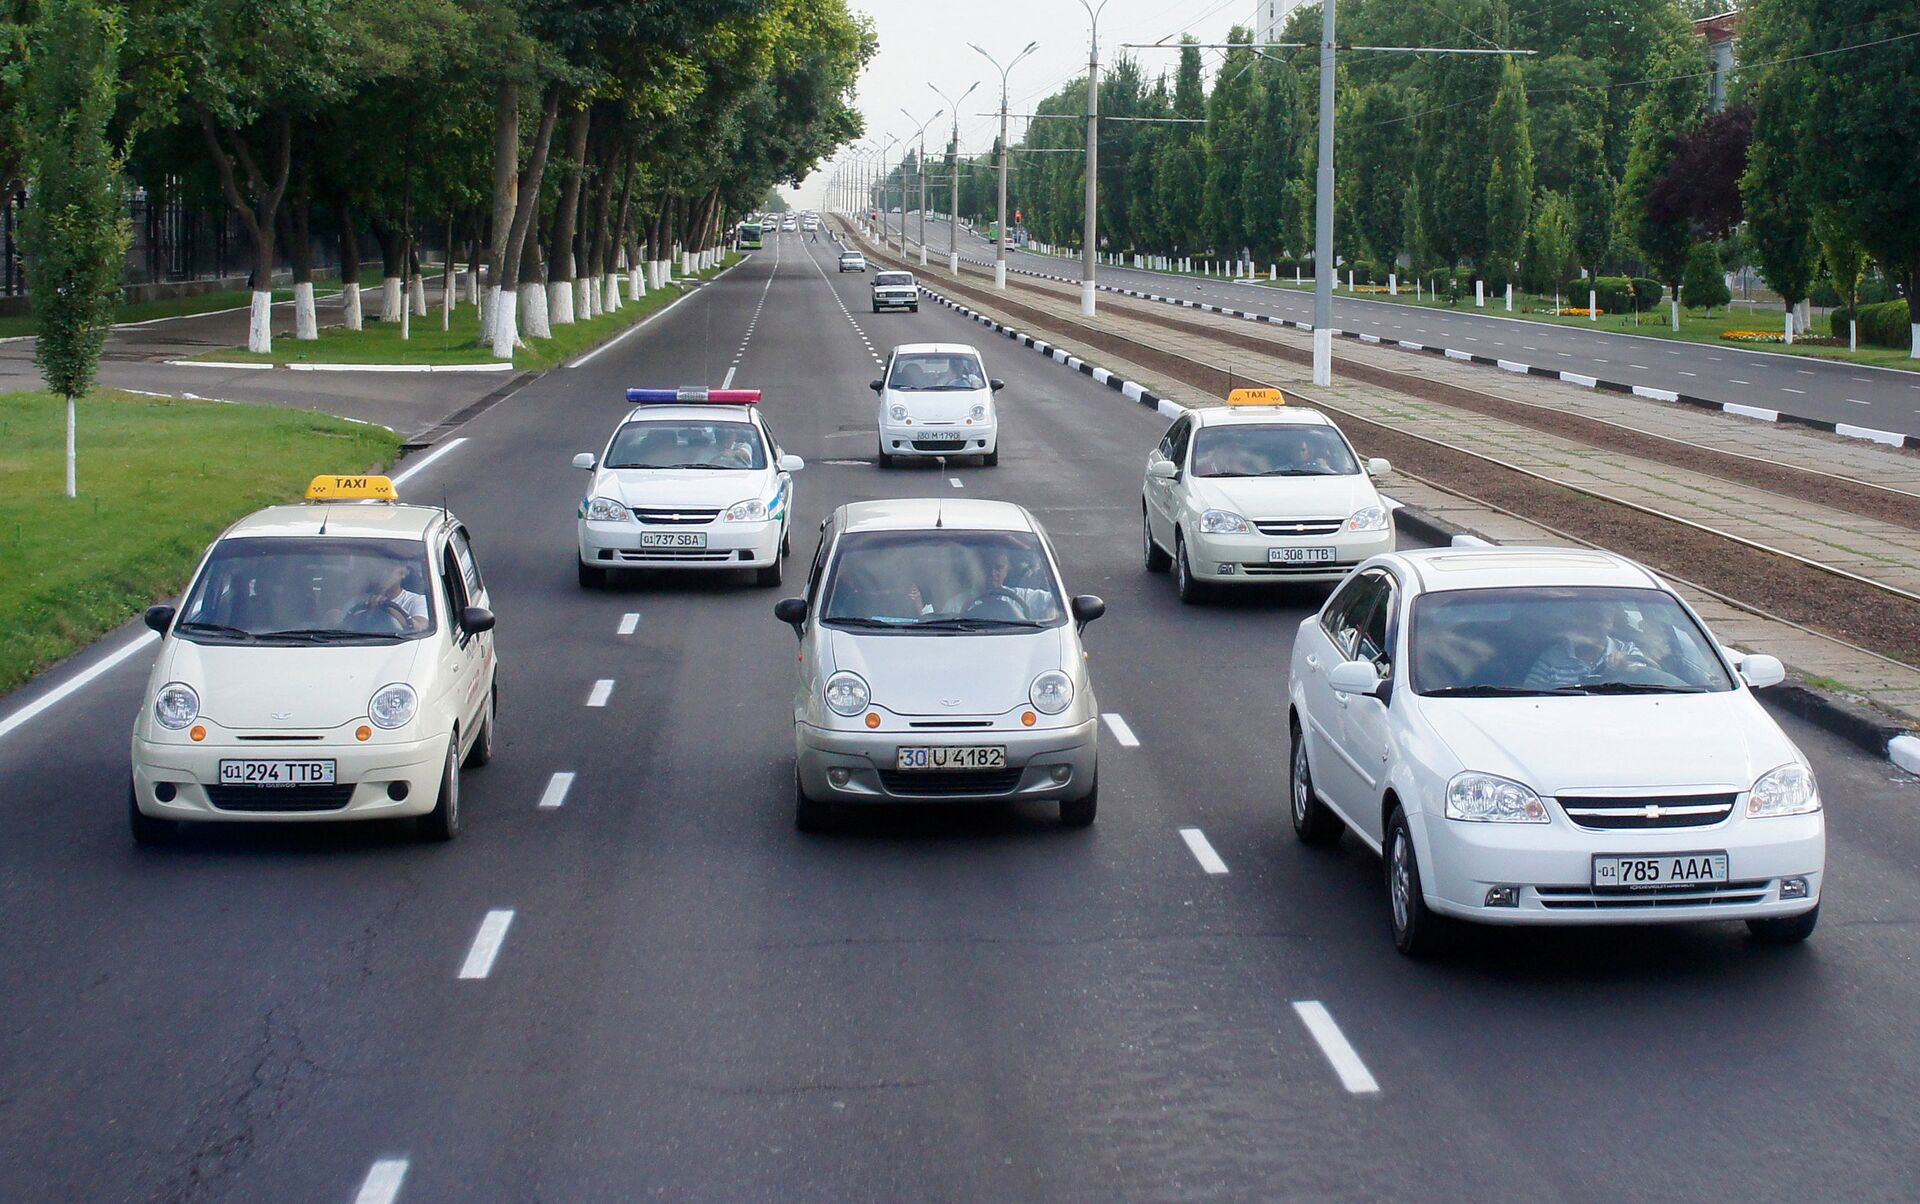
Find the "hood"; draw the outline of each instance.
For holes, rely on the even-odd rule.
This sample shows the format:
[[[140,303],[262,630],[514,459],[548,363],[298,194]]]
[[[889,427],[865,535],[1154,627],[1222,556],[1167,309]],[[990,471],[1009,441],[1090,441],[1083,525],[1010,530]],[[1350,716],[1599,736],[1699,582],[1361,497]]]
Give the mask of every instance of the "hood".
[[[991,388],[982,388],[977,390],[944,392],[940,391],[896,391],[888,388],[882,395],[882,414],[886,415],[892,404],[902,403],[916,424],[964,424],[975,404],[986,404],[989,418],[994,414]],[[884,420],[891,424],[889,417]]]
[[[1762,773],[1799,758],[1793,745],[1747,692],[1736,690],[1711,694],[1419,700],[1422,716],[1465,768],[1512,777],[1544,795],[1611,790],[1738,791],[1748,789]],[[1507,750],[1526,749],[1524,759]]]
[[[833,671],[846,670],[859,674],[869,685],[873,705],[901,715],[956,717],[1000,715],[1028,704],[1031,682],[1039,673],[1051,669],[1073,670],[1064,663],[1063,628],[1000,635],[986,634],[913,635],[870,634],[833,630],[830,643]]]
[[[598,495],[615,497],[631,506],[682,506],[692,508],[723,508],[740,501],[763,496],[766,489],[766,470],[610,469],[601,473],[595,482]]]
[[[1209,506],[1233,511],[1250,520],[1284,517],[1337,517],[1343,519],[1362,508],[1381,504],[1371,478],[1363,473],[1336,476],[1306,477],[1220,478],[1190,477],[1192,492]]]
[[[422,639],[387,645],[318,646],[206,645],[175,639],[161,681],[182,681],[193,687],[201,698],[201,715],[210,722],[229,729],[320,729],[337,727],[365,716],[373,691],[393,682],[411,681],[415,661],[429,640]]]

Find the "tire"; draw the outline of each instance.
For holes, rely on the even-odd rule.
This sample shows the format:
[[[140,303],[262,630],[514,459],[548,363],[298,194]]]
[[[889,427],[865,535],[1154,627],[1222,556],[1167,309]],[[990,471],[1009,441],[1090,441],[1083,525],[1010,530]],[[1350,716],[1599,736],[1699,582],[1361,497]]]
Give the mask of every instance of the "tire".
[[[1297,839],[1310,846],[1327,846],[1338,842],[1345,825],[1315,794],[1303,731],[1297,723],[1290,725],[1292,744],[1291,767],[1289,780],[1292,823]]]
[[[448,753],[439,788],[434,809],[416,820],[419,832],[424,839],[439,842],[451,841],[460,832],[459,789],[459,735],[457,730],[450,736]]]
[[[778,587],[783,581],[783,562],[778,554],[769,565],[757,568],[755,572],[755,585],[765,588]]]
[[[1748,920],[1747,925],[1755,943],[1770,946],[1783,946],[1801,943],[1811,936],[1817,925],[1820,907],[1817,903],[1811,910],[1798,916]]]
[[[919,308],[917,303],[908,307],[910,312],[917,314]]]
[[[1144,566],[1147,572],[1163,574],[1169,571],[1172,563],[1171,557],[1155,543],[1152,537],[1146,509],[1143,502],[1142,519],[1142,537]]]
[[[1403,811],[1397,806],[1388,820],[1384,858],[1389,901],[1390,930],[1396,949],[1411,957],[1425,957],[1437,951],[1443,936],[1444,918],[1433,912],[1425,903],[1417,856]]]
[[[877,466],[882,470],[890,470],[894,468],[896,463],[895,458],[884,449],[884,442],[877,444]]]
[[[995,449],[988,453],[983,454],[981,458],[982,467],[997,467],[999,460],[999,452],[996,444]]]
[[[1094,786],[1083,798],[1076,800],[1062,800],[1059,805],[1061,822],[1064,826],[1072,828],[1084,828],[1092,825],[1097,817],[1098,787],[1097,774]]]
[[[1192,575],[1183,537],[1176,529],[1175,546],[1173,556],[1177,596],[1183,604],[1197,605],[1205,600],[1205,587]]]
[[[481,731],[469,750],[464,765],[473,768],[484,767],[492,761],[494,754],[494,743],[497,724],[497,685],[490,687],[487,707],[483,717]]]
[[[577,562],[578,581],[581,588],[590,589],[597,589],[604,588],[607,583],[607,569],[589,565],[584,562]]]
[[[882,308],[879,304],[875,303],[872,307],[872,312],[876,314],[880,313]]]
[[[130,833],[137,846],[150,847],[168,843],[177,833],[178,825],[176,821],[146,815],[138,808],[134,784],[130,780],[128,797]]]
[[[780,553],[781,558],[785,558],[791,556],[791,545],[790,530],[783,529]]]
[[[796,774],[795,791],[795,827],[803,833],[818,833],[826,831],[832,824],[832,805],[827,802],[813,799],[807,796]]]

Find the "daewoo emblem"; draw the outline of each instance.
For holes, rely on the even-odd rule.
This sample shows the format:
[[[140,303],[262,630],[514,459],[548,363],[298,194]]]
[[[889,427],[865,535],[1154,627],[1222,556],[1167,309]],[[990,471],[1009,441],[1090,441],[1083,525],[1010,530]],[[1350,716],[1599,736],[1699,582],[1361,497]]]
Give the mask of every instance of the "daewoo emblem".
[[[961,699],[956,698],[954,699],[944,699],[940,700],[941,706],[949,708],[956,707],[961,704]]]
[[[291,718],[291,712],[272,712],[270,718],[283,721]]]

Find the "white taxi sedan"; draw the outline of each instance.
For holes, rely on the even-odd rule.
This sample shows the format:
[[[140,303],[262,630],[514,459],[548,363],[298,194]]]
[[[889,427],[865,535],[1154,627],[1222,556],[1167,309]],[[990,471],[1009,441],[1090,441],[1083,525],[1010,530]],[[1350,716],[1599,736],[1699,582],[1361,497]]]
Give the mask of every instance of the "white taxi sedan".
[[[869,384],[878,397],[878,466],[886,469],[905,459],[977,455],[984,467],[996,466],[999,456],[995,395],[1005,383],[986,376],[979,351],[970,345],[929,343],[896,346],[890,354],[883,377]]]
[[[1143,495],[1142,543],[1145,568],[1154,573],[1173,569],[1181,601],[1199,602],[1210,585],[1339,581],[1367,557],[1394,549],[1393,516],[1372,482],[1392,467],[1384,459],[1361,460],[1340,430],[1319,411],[1287,404],[1279,389],[1245,389],[1232,392],[1227,405],[1192,408],[1175,421],[1147,459]]]
[[[1753,690],[1783,680],[1783,666],[1771,656],[1728,654],[1671,587],[1640,566],[1602,551],[1498,547],[1393,553],[1367,562],[1297,631],[1290,670],[1291,808],[1295,833],[1308,844],[1331,843],[1347,828],[1384,857],[1393,940],[1404,953],[1431,949],[1448,917],[1508,926],[1744,920],[1762,943],[1804,941],[1818,922],[1826,841],[1821,800],[1809,763],[1759,704]]]
[[[805,467],[800,457],[784,453],[758,409],[761,390],[684,388],[676,390],[628,389],[627,400],[636,404],[599,454],[579,453],[572,464],[594,474],[577,512],[578,576],[581,587],[599,588],[616,569],[752,569],[759,586],[778,586],[790,546],[789,531],[794,473]]]
[[[492,612],[467,531],[445,508],[399,505],[387,477],[317,477],[308,492],[309,504],[264,509],[228,528],[205,555],[180,605],[149,608],[145,622],[163,636],[143,707],[132,729],[130,823],[135,841],[151,844],[172,834],[177,821],[326,821],[417,817],[425,834],[445,841],[460,830],[460,768],[487,764],[495,747],[498,698]]]

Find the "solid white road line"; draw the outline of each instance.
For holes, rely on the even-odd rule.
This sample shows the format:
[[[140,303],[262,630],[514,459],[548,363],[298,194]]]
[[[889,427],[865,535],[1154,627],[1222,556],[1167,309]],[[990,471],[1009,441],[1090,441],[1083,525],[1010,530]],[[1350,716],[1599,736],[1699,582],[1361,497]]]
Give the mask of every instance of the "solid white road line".
[[[58,687],[32,702],[17,709],[0,721],[0,738],[22,726],[46,710],[79,690],[159,638],[155,632],[146,631]]]
[[[354,1204],[394,1204],[410,1165],[409,1160],[404,1158],[385,1158],[374,1162],[354,1199]]]
[[[1122,716],[1117,713],[1103,713],[1102,718],[1118,742],[1124,747],[1138,747],[1140,742]]]
[[[468,440],[464,437],[458,437],[436,447],[424,457],[392,478],[393,483],[397,486],[405,482]]]
[[[488,977],[514,916],[513,909],[495,909],[489,911],[483,919],[458,975],[460,979],[483,979]]]
[[[592,688],[586,706],[596,708],[606,706],[614,685],[614,679],[597,679]]]
[[[634,634],[640,621],[640,615],[636,612],[629,612],[623,615],[616,633],[623,636]]]
[[[538,804],[538,809],[555,809],[561,806],[576,776],[574,772],[564,771],[553,774]]]
[[[1378,1093],[1379,1086],[1326,1008],[1319,1001],[1294,1001],[1293,1008],[1339,1076],[1348,1091],[1355,1094]]]
[[[1211,875],[1220,875],[1228,873],[1228,867],[1213,848],[1202,831],[1197,828],[1182,828],[1180,834],[1191,852],[1204,870]]]

